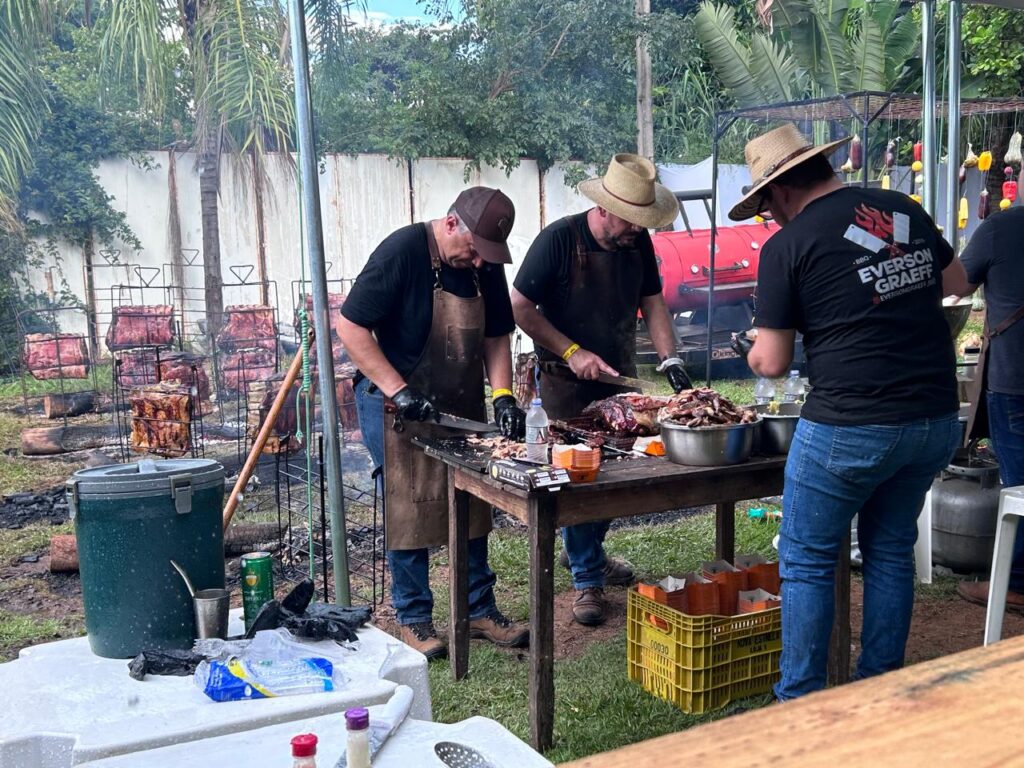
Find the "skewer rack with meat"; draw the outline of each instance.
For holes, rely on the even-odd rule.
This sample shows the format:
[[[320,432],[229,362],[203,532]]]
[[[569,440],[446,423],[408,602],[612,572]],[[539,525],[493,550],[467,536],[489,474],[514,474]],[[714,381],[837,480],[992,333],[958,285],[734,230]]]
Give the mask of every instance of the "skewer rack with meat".
[[[245,386],[251,382],[268,380],[277,370],[276,353],[262,348],[252,348],[222,354],[220,358],[220,379],[222,389],[229,392],[241,393],[245,391]]]
[[[137,453],[148,453],[172,458],[194,453],[193,430],[193,398],[186,389],[165,382],[136,389],[129,397],[130,419],[130,432],[129,439],[131,450]]]
[[[263,450],[263,454],[274,454],[293,453],[299,451],[305,443],[305,436],[301,441],[298,437],[299,432],[305,432],[311,399],[310,395],[300,396],[301,382],[294,382],[274,423],[274,429]],[[285,376],[283,372],[271,376],[269,380],[249,383],[246,391],[248,436],[250,440],[254,440],[267,418],[272,405],[283,383]]]
[[[224,309],[224,324],[216,339],[216,346],[219,351],[225,353],[233,353],[249,349],[262,349],[276,353],[277,347],[278,333],[275,308],[267,305],[231,305]]]
[[[26,368],[36,380],[71,379],[87,379],[90,369],[90,363],[86,339],[83,335],[66,333],[29,333],[24,336],[23,361]]]

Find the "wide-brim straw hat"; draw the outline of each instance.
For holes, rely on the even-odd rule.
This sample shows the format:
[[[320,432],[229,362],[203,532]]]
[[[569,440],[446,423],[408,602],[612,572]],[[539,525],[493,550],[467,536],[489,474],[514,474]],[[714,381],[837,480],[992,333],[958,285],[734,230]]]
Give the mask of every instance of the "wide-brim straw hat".
[[[753,182],[742,199],[729,212],[728,217],[735,221],[743,221],[760,213],[763,205],[761,191],[772,181],[798,165],[817,155],[829,156],[840,146],[850,141],[852,137],[848,137],[819,146],[812,145],[794,124],[786,124],[751,140],[745,145],[745,158]]]
[[[632,224],[646,228],[655,229],[666,226],[676,219],[679,209],[678,202],[673,191],[655,181],[656,169],[652,161],[634,154],[622,153],[614,155],[604,176],[590,179],[581,183],[579,189],[588,198],[602,208]]]

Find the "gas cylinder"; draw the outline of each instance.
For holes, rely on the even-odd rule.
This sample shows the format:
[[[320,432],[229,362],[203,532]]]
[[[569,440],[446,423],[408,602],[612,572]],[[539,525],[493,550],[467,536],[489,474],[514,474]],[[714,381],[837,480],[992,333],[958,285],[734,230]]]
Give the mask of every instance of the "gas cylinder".
[[[932,498],[933,562],[961,573],[986,573],[990,571],[997,521],[999,497],[1001,488],[997,462],[993,459],[969,458],[958,453],[951,464],[936,478],[931,487]]]

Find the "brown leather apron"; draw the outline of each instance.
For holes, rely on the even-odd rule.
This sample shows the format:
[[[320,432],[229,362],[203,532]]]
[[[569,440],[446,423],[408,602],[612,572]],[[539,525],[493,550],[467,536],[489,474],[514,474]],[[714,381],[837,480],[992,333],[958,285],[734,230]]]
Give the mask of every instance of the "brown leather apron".
[[[569,217],[575,244],[570,270],[568,298],[561,306],[542,306],[541,311],[554,327],[584,349],[598,355],[622,375],[636,377],[636,330],[643,278],[643,256],[639,250],[617,251],[588,251],[576,217]],[[552,365],[561,361],[560,354],[538,347],[537,351],[542,373],[540,392],[544,408],[550,418],[563,419],[577,416],[588,403],[630,390],[614,385],[577,379],[570,370]]]
[[[988,361],[987,356],[992,339],[1002,334],[1024,317],[1024,306],[1022,306],[990,332],[988,325],[987,312],[982,338],[982,345],[968,395],[971,405],[965,435],[965,448],[971,441],[990,437],[987,402]]]
[[[432,230],[428,224],[427,237],[435,279],[431,328],[424,350],[406,381],[408,385],[424,393],[441,412],[485,422],[483,347],[484,335],[484,303],[478,289],[475,298],[461,298],[442,289],[440,277],[441,261]],[[404,421],[404,431],[393,430],[393,420],[386,417],[384,444],[385,455],[384,476],[386,507],[386,549],[403,551],[448,544],[448,503],[447,474],[445,466],[411,443],[412,437],[449,437],[467,434],[430,423]],[[491,507],[473,498],[470,510],[470,539],[486,535],[491,529]]]

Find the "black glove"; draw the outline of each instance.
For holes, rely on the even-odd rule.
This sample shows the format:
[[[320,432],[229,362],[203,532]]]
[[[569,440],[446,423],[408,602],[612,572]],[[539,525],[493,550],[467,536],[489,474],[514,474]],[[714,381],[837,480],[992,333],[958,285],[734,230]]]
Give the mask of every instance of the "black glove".
[[[430,420],[439,421],[440,414],[430,400],[423,394],[407,385],[393,395],[392,399],[397,409],[398,415],[404,419],[421,422]]]
[[[514,440],[522,440],[525,435],[525,412],[519,408],[514,397],[510,395],[502,395],[493,401],[495,421],[504,437]]]
[[[745,359],[753,345],[754,341],[748,336],[746,330],[741,332],[732,334],[730,345],[735,352]]]
[[[678,364],[674,364],[666,368],[664,372],[669,383],[675,393],[679,393],[686,389],[692,389],[692,383],[690,379],[682,366]]]

